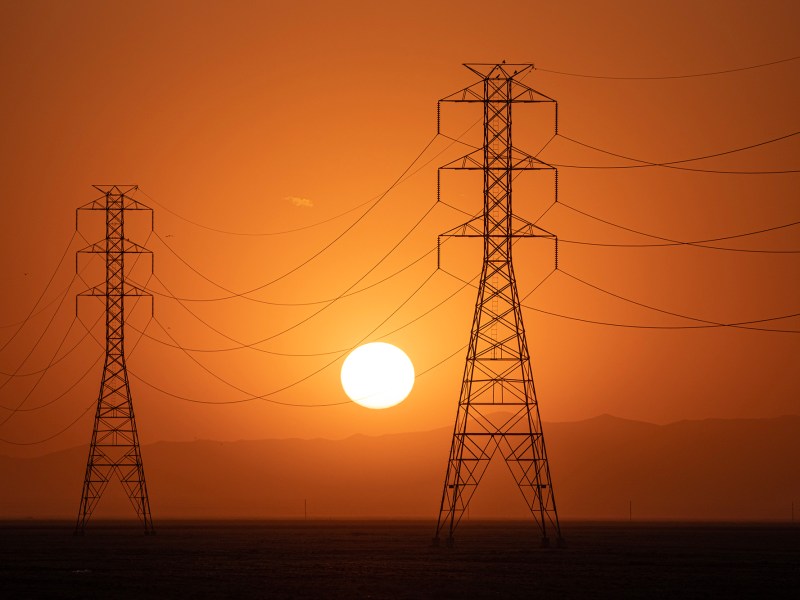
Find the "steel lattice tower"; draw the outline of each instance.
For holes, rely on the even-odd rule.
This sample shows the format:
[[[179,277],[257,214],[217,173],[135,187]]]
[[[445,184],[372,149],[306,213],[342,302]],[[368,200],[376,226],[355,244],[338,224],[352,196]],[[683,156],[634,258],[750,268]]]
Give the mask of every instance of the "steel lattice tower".
[[[139,518],[143,521],[145,534],[154,533],[130,389],[125,356],[125,297],[151,295],[126,280],[125,255],[151,252],[125,238],[124,223],[125,212],[131,210],[150,210],[152,223],[152,209],[127,195],[139,188],[135,186],[92,186],[102,193],[100,197],[77,210],[104,211],[106,219],[106,238],[78,252],[105,255],[106,280],[104,285],[93,287],[78,296],[97,296],[105,298],[106,325],[106,344],[105,359],[85,477],[76,527],[76,534],[82,534],[91,515],[112,477],[119,478]]]
[[[441,535],[446,535],[447,544],[452,546],[454,533],[493,455],[499,450],[510,470],[541,532],[543,545],[548,545],[551,534],[560,542],[561,536],[512,259],[512,247],[515,237],[538,237],[555,239],[554,235],[512,213],[512,182],[518,170],[552,170],[557,184],[557,171],[552,167],[512,146],[512,106],[516,103],[552,103],[557,108],[554,100],[524,85],[519,81],[534,65],[504,64],[465,64],[467,68],[480,77],[480,81],[439,101],[482,103],[484,112],[484,132],[483,147],[440,168],[483,171],[484,203],[482,215],[441,235],[483,238],[484,258],[459,401],[434,542],[438,544]]]

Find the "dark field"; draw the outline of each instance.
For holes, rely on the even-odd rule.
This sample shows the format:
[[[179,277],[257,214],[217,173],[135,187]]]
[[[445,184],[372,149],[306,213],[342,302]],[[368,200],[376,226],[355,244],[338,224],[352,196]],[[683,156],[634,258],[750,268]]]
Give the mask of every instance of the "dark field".
[[[498,522],[462,522],[453,548],[431,546],[433,523],[400,521],[214,522],[156,522],[157,536],[144,536],[137,527],[97,521],[83,537],[72,536],[72,524],[28,522],[0,524],[0,598],[143,598],[158,597],[213,598],[244,597],[287,598],[662,598],[800,598],[800,528],[787,524],[564,523],[565,548],[543,549],[530,523]]]

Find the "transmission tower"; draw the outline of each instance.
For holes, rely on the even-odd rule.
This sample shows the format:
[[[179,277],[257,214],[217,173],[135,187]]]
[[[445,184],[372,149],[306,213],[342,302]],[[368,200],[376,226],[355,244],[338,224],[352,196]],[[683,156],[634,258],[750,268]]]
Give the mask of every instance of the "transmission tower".
[[[106,343],[105,360],[75,534],[83,534],[91,515],[112,477],[119,478],[139,518],[143,521],[145,534],[154,533],[127,371],[124,343],[125,317],[125,297],[151,295],[126,280],[125,255],[152,252],[125,238],[124,219],[126,210],[150,211],[152,227],[152,209],[129,196],[138,186],[94,185],[103,196],[77,209],[76,216],[83,210],[104,211],[106,220],[106,237],[102,241],[92,244],[78,253],[105,254],[106,276],[105,285],[95,286],[78,296],[105,297],[106,327]]]
[[[512,181],[520,170],[550,170],[554,173],[557,193],[557,170],[512,145],[512,106],[517,103],[550,103],[554,106],[557,132],[557,106],[554,100],[522,84],[520,79],[532,69],[532,64],[465,64],[481,80],[439,101],[482,103],[484,112],[484,136],[481,148],[440,168],[483,171],[484,202],[482,215],[444,233],[441,237],[478,237],[483,239],[484,257],[477,298],[434,543],[446,534],[447,545],[452,545],[454,533],[495,452],[499,450],[510,470],[541,532],[543,545],[548,545],[552,534],[560,544],[561,536],[512,259],[514,238],[539,237],[557,240],[554,235],[515,215],[512,210]]]

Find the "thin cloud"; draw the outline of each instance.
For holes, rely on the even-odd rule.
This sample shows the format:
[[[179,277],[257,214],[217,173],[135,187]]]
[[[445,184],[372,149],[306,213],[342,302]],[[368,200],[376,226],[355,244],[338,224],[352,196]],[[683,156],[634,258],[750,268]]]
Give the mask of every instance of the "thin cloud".
[[[289,196],[284,199],[290,201],[294,205],[298,207],[305,208],[311,208],[315,205],[312,200],[304,197]]]

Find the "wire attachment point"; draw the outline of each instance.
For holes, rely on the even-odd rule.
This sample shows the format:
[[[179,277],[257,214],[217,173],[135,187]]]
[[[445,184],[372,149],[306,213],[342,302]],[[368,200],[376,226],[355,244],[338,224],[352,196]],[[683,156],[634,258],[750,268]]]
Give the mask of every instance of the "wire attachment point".
[[[555,170],[555,203],[558,203],[559,199],[559,175],[557,167]]]
[[[555,240],[555,270],[559,270],[559,247],[558,238],[556,235]]]

